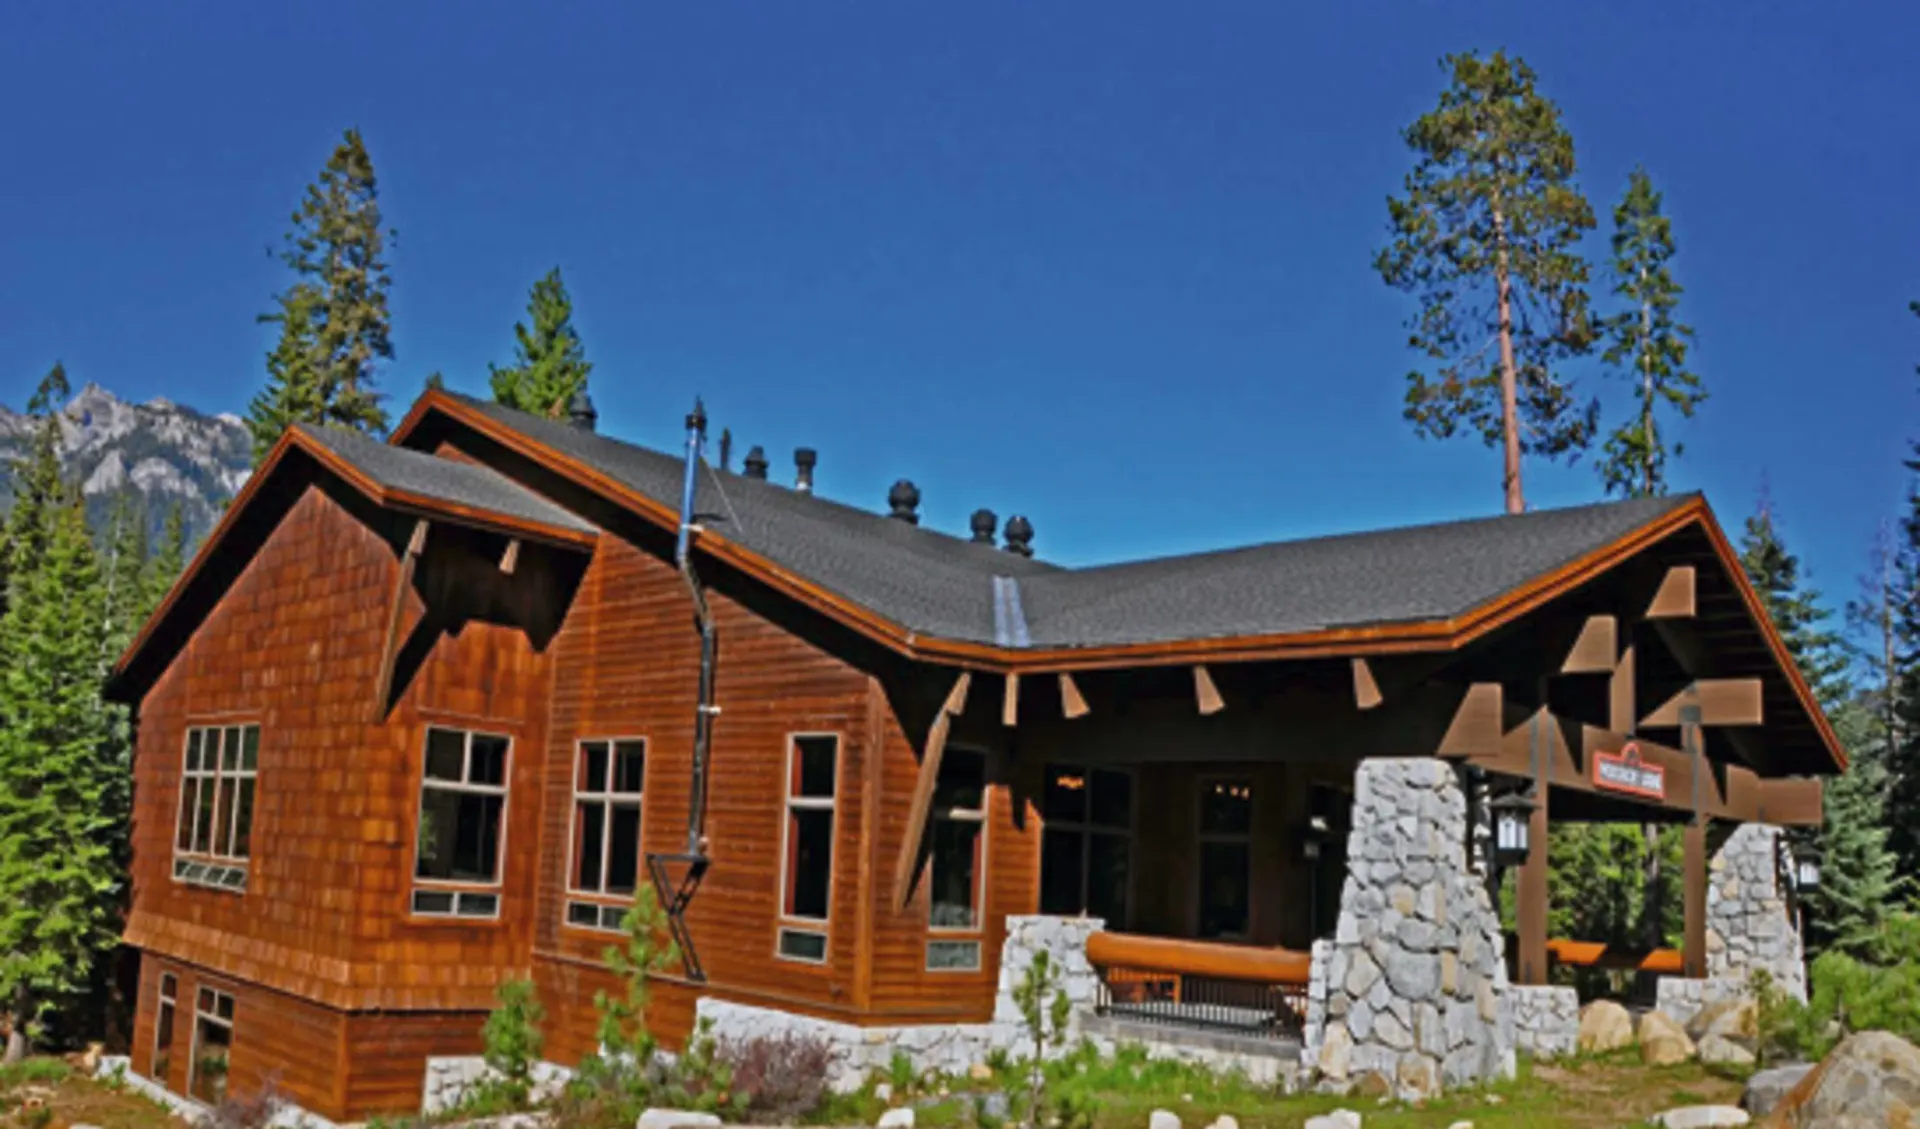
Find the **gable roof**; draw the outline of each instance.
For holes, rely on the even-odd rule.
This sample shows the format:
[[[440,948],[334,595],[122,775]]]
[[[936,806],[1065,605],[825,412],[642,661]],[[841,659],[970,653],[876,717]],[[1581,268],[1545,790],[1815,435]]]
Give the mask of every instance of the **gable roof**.
[[[108,696],[126,700],[137,698],[145,675],[156,675],[239,573],[267,534],[249,513],[271,483],[294,472],[298,465],[317,466],[383,508],[563,546],[590,548],[598,538],[597,527],[494,470],[389,445],[343,429],[299,423],[289,428],[250,476],[164,598],[116,662],[107,684]]]

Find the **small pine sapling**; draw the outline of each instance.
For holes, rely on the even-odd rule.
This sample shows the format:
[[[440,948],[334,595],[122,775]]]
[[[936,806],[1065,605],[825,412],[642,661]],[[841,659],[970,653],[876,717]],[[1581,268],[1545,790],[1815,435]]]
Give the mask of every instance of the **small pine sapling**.
[[[626,988],[619,998],[601,990],[594,997],[600,1020],[597,1032],[600,1051],[582,1063],[578,1078],[590,1088],[619,1091],[636,1100],[644,1100],[651,1085],[650,1072],[658,1045],[647,1023],[651,977],[679,960],[677,946],[670,940],[662,940],[668,922],[654,889],[643,882],[636,891],[633,907],[623,916],[624,945],[609,945],[604,954],[605,966],[621,980]]]
[[[530,980],[516,979],[503,982],[497,990],[498,1007],[490,1014],[482,1030],[485,1062],[492,1072],[476,1094],[478,1103],[497,1110],[518,1110],[527,1108],[531,1098],[533,1065],[540,1059],[543,1041],[539,1026],[546,1016]]]
[[[1049,1057],[1049,1049],[1065,1045],[1072,1004],[1062,988],[1063,977],[1046,950],[1036,951],[1021,980],[1014,988],[1013,996],[1034,1046],[1034,1054],[1029,1066],[1028,1123],[1036,1127],[1039,1123],[1045,1094],[1045,1065]]]

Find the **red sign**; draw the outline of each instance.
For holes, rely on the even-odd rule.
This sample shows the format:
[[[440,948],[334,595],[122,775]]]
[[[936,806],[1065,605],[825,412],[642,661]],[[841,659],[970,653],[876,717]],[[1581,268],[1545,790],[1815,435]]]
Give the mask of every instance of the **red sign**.
[[[1637,743],[1628,742],[1619,753],[1595,752],[1593,756],[1592,775],[1595,788],[1629,794],[1662,801],[1666,798],[1663,766],[1643,763]]]

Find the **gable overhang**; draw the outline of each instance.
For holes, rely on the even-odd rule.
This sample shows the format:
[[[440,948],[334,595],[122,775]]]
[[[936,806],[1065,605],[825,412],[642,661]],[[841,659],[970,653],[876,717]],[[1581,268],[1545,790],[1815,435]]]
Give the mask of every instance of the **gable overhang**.
[[[181,629],[178,619],[192,607],[210,609],[218,595],[207,592],[210,564],[232,551],[235,532],[271,482],[288,471],[298,459],[310,460],[316,469],[347,486],[380,509],[433,521],[443,521],[505,536],[579,552],[591,552],[597,541],[597,533],[505,515],[378,483],[332,449],[292,427],[285,432],[228,505],[215,526],[113,666],[105,685],[108,699],[135,703],[151,683],[151,677],[135,677],[137,670],[148,669],[155,678],[167,663],[154,663],[150,650],[164,633],[183,640],[198,623]],[[243,570],[236,567],[216,584],[221,590]],[[263,536],[245,550],[249,558],[267,539]],[[190,594],[214,599],[189,600]]]
[[[1620,565],[1692,528],[1701,531],[1745,610],[1748,629],[1758,637],[1798,708],[1803,710],[1837,769],[1844,769],[1848,759],[1812,691],[1770,619],[1737,556],[1704,499],[1695,496],[1618,537],[1458,615],[1447,618],[1316,629],[1275,634],[1230,636],[1080,647],[1008,646],[945,638],[918,632],[821,586],[714,530],[702,530],[695,541],[695,551],[737,570],[781,596],[808,608],[911,661],[1002,675],[1051,674],[1157,666],[1444,653],[1457,651],[1571,594]],[[678,530],[678,511],[585,463],[532,438],[439,390],[428,390],[393,431],[391,442],[403,445],[436,414],[669,532]]]

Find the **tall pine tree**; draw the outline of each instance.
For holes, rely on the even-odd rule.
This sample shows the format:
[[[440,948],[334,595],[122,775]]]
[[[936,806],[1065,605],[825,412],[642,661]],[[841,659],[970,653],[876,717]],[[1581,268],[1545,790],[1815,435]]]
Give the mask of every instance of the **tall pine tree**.
[[[93,966],[115,943],[113,908],[121,885],[113,849],[117,827],[127,819],[121,768],[107,760],[111,743],[107,711],[100,695],[104,643],[101,583],[82,500],[76,490],[45,512],[41,553],[17,560],[7,610],[0,618],[0,1002],[14,1018],[7,1059],[24,1056],[32,1029],[63,999],[87,988]]]
[[[281,337],[269,359],[269,387],[253,402],[248,420],[258,458],[291,422],[333,423],[379,434],[389,422],[374,386],[374,365],[393,358],[388,297],[392,281],[384,255],[391,232],[384,229],[373,165],[358,130],[349,129],[294,214],[279,259],[294,272],[296,282],[277,298],[277,309],[261,319],[281,326]]]
[[[1442,60],[1452,79],[1436,109],[1417,119],[1402,135],[1417,159],[1401,197],[1387,200],[1394,242],[1376,255],[1375,266],[1388,284],[1418,296],[1421,311],[1409,321],[1409,344],[1435,362],[1435,371],[1409,373],[1405,415],[1424,437],[1449,438],[1463,427],[1503,453],[1503,490],[1507,513],[1525,510],[1520,468],[1523,452],[1551,457],[1576,455],[1590,443],[1597,424],[1597,402],[1581,403],[1557,364],[1592,347],[1593,333],[1588,310],[1588,269],[1577,243],[1596,223],[1591,207],[1574,182],[1575,146],[1555,104],[1537,91],[1535,72],[1521,60],[1498,52],[1487,58],[1465,53]]]
[[[0,561],[0,585],[15,571],[44,553],[48,511],[59,504],[62,488],[60,451],[62,436],[57,412],[72,393],[63,364],[56,363],[40,382],[27,405],[28,414],[36,420],[26,454],[13,464],[15,498],[6,523],[4,561]]]
[[[1608,437],[1599,469],[1608,492],[1630,497],[1665,494],[1668,442],[1658,426],[1657,409],[1664,406],[1689,419],[1707,394],[1699,376],[1686,368],[1688,346],[1694,332],[1675,318],[1682,289],[1672,275],[1671,260],[1675,252],[1670,219],[1661,212],[1662,198],[1643,169],[1633,171],[1624,198],[1615,209],[1611,267],[1615,281],[1614,292],[1628,307],[1607,321],[1605,362],[1637,385],[1634,413]],[[1672,455],[1681,455],[1681,444],[1673,442]]]
[[[552,418],[563,415],[574,394],[585,387],[592,365],[585,357],[583,345],[571,321],[572,304],[557,267],[532,286],[527,314],[532,325],[517,322],[514,328],[517,340],[515,365],[507,368],[493,367],[490,379],[495,401],[524,411]]]

